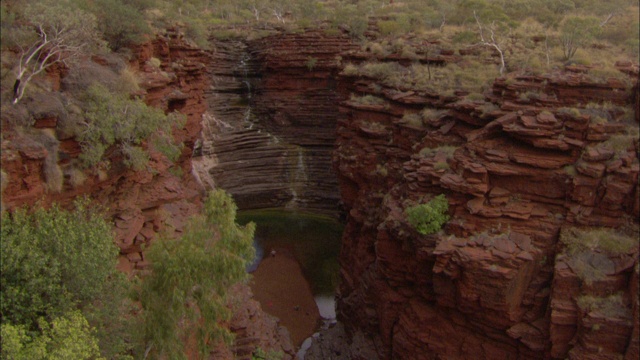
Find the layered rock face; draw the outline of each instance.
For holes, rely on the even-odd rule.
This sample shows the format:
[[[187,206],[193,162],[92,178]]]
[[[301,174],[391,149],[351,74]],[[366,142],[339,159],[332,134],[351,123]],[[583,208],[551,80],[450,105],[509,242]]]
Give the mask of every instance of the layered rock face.
[[[279,34],[253,41],[223,41],[215,43],[212,66],[213,90],[206,95],[211,110],[203,119],[204,134],[194,160],[200,179],[205,185],[221,187],[231,193],[241,209],[280,207],[305,210],[336,215],[339,198],[336,179],[331,164],[335,124],[338,113],[335,77],[338,71],[337,57],[339,53],[352,47],[347,38],[326,36],[321,32],[309,32],[302,34]]]
[[[460,100],[457,96],[444,97],[434,93],[381,88],[370,79],[341,77],[339,88],[345,98],[351,93],[370,94],[384,98],[386,104],[374,105],[348,101],[341,104],[335,160],[343,200],[349,212],[340,261],[342,282],[338,296],[338,318],[361,348],[363,338],[370,338],[370,346],[381,359],[522,359],[558,358],[583,359],[635,358],[638,353],[638,163],[637,123],[633,116],[604,110],[600,104],[633,106],[634,101],[629,86],[617,81],[594,82],[580,69],[569,69],[545,77],[517,74],[498,79],[482,101]],[[421,235],[406,221],[405,208],[428,201],[439,194],[446,194],[451,219],[439,234]],[[628,229],[625,246],[607,248],[603,245],[577,246],[585,237],[570,235],[585,225]],[[433,109],[422,125],[402,120],[403,114],[420,112],[424,107]],[[372,358],[344,348],[339,352],[355,359]]]

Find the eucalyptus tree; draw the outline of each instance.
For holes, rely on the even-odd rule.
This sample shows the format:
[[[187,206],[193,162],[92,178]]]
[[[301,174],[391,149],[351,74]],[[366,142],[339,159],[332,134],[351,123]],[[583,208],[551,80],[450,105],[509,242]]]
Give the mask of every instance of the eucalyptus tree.
[[[16,79],[13,88],[13,104],[18,103],[24,95],[25,88],[33,78],[47,69],[57,64],[65,64],[100,44],[100,37],[96,29],[96,17],[76,7],[68,0],[57,1],[53,0],[31,1],[24,5],[20,5],[16,20],[7,35],[12,41],[12,46],[18,51],[18,58],[15,68]]]

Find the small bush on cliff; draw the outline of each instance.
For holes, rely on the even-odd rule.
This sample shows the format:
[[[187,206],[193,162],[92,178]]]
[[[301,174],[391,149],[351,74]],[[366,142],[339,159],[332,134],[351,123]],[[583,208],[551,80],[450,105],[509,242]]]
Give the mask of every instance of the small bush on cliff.
[[[143,279],[140,294],[141,303],[143,307],[145,347],[154,358],[174,359],[183,357],[185,353],[185,343],[197,341],[198,349],[203,356],[208,353],[209,347],[222,340],[229,342],[232,337],[231,333],[219,324],[229,320],[231,313],[226,301],[227,291],[230,286],[247,278],[246,265],[256,256],[252,245],[255,225],[251,223],[243,227],[236,224],[235,217],[237,208],[231,197],[221,190],[210,192],[204,207],[204,215],[193,218],[182,237],[176,240],[160,239],[149,250],[147,255],[153,266],[151,274]]]
[[[444,194],[440,194],[426,204],[421,204],[410,207],[405,210],[408,222],[421,234],[425,235],[435,233],[441,229],[444,224],[448,221],[450,217],[447,213],[448,209],[448,201]]]

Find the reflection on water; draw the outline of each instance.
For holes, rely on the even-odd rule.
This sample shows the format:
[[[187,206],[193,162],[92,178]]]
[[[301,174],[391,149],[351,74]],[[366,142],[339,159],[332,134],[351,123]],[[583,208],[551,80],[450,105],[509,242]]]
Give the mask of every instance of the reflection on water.
[[[269,255],[272,249],[283,249],[291,253],[300,264],[305,277],[310,285],[314,295],[327,295],[333,302],[333,295],[337,286],[339,266],[337,260],[343,227],[339,222],[326,217],[298,212],[290,212],[282,210],[259,210],[255,211],[243,211],[238,213],[238,221],[241,225],[252,221],[257,224],[254,245],[257,253],[256,260],[248,268],[249,273],[254,271],[265,256]]]
[[[254,261],[250,264],[247,267],[246,271],[250,273],[255,271],[260,263],[264,256],[264,249],[261,245],[261,241],[258,241],[257,236],[255,236],[253,241],[253,245],[256,251],[256,255]]]
[[[321,316],[323,320],[328,321],[332,321],[336,319],[335,300],[333,296],[316,296],[315,301],[318,307]]]

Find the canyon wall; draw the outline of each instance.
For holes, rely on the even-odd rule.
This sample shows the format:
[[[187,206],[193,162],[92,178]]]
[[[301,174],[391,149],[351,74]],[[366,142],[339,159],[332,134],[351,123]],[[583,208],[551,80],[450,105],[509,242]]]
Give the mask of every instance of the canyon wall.
[[[129,61],[113,54],[83,59],[78,65],[68,69],[58,69],[48,74],[53,92],[35,93],[16,106],[3,110],[3,120],[2,167],[10,179],[2,195],[3,205],[8,209],[26,205],[48,206],[55,202],[67,208],[77,196],[88,196],[105,207],[107,214],[115,222],[116,242],[121,251],[120,268],[125,271],[146,268],[141,248],[149,244],[167,220],[175,229],[180,229],[184,220],[191,214],[198,211],[198,200],[203,191],[190,176],[192,146],[200,131],[200,118],[206,107],[203,95],[208,83],[206,66],[210,58],[205,52],[185,42],[178,31],[170,31],[163,35],[132,50],[133,55]],[[180,157],[175,164],[150,147],[150,160],[145,170],[135,171],[124,165],[122,155],[115,151],[107,151],[104,159],[94,168],[84,169],[76,162],[82,150],[79,143],[64,131],[66,121],[73,116],[81,116],[72,104],[74,93],[80,89],[86,89],[94,80],[113,86],[124,80],[118,75],[126,68],[138,78],[140,88],[136,92],[150,105],[167,111],[178,110],[187,116],[184,128],[174,130],[175,140],[184,144]],[[50,188],[46,167],[60,167],[64,177],[62,188],[58,191]],[[33,128],[25,131],[11,124],[34,122]],[[161,65],[151,65],[150,58],[158,60]]]
[[[3,134],[2,149],[3,190],[2,195],[3,211],[23,206],[49,206],[55,202],[66,208],[79,196],[88,196],[103,207],[109,220],[113,221],[116,243],[120,249],[118,268],[127,273],[149,269],[143,249],[150,245],[160,232],[172,231],[178,236],[190,217],[200,211],[200,200],[207,190],[192,165],[192,154],[201,148],[202,119],[207,117],[210,104],[208,95],[213,87],[223,88],[223,84],[211,84],[211,67],[215,68],[214,55],[187,42],[179,30],[172,29],[152,40],[132,49],[128,59],[119,54],[98,55],[84,59],[72,68],[56,67],[46,75],[49,90],[27,95],[17,106],[4,105],[2,113]],[[107,151],[105,158],[95,168],[83,169],[76,162],[82,150],[79,143],[64,131],[65,122],[72,116],[81,116],[71,105],[75,91],[85,90],[94,80],[115,88],[124,80],[120,75],[126,67],[139,86],[135,93],[149,105],[162,109],[166,112],[178,111],[186,116],[186,124],[173,132],[175,141],[183,144],[180,158],[174,163],[145,143],[150,155],[150,160],[145,170],[135,171],[124,165],[122,155],[115,151]],[[287,331],[277,319],[263,312],[259,303],[252,299],[251,289],[243,283],[230,289],[234,312],[228,327],[237,335],[232,347],[218,347],[212,355],[217,359],[251,359],[254,349],[282,351],[286,360],[296,356]],[[51,189],[47,168],[60,168],[63,184],[61,189]],[[22,126],[33,122],[32,128]]]
[[[572,67],[543,76],[520,73],[498,78],[482,100],[465,100],[463,93],[445,96],[431,91],[387,88],[367,78],[338,75],[343,63],[367,61],[367,55],[357,53],[348,38],[313,31],[272,35],[262,39],[214,41],[210,53],[194,48],[173,31],[138,49],[129,64],[106,56],[89,59],[83,71],[131,66],[142,76],[141,93],[149,104],[187,114],[187,125],[176,133],[185,146],[177,166],[152,151],[149,171],[133,172],[115,155],[95,170],[84,170],[85,182],[73,184],[71,163],[81,152],[78,143],[59,132],[58,125],[71,115],[58,95],[25,99],[25,105],[2,112],[3,124],[12,124],[13,119],[32,118],[42,135],[36,138],[3,128],[2,167],[9,177],[2,199],[5,209],[40,202],[45,206],[55,201],[68,205],[75,196],[88,194],[105,205],[114,221],[123,271],[146,269],[142,250],[166,224],[178,230],[195,211],[205,188],[221,187],[231,193],[241,209],[283,207],[336,215],[341,201],[348,212],[340,262],[342,282],[338,294],[338,316],[347,335],[341,354],[354,359],[440,359],[638,358],[638,245],[572,247],[567,239],[578,236],[576,227],[605,226],[636,234],[640,207],[638,184],[638,140],[628,133],[638,122],[629,123],[618,110],[604,110],[589,103],[631,106],[639,101],[637,85],[633,96],[623,81],[592,81],[586,68]],[[231,328],[239,335],[232,352],[241,358],[250,358],[251,348],[280,348],[290,357],[294,352],[276,321],[264,315],[243,286],[235,290],[246,306],[236,312]],[[428,201],[438,194],[446,194],[451,219],[440,233],[423,236],[407,223],[404,209]],[[52,153],[59,153],[58,164],[66,176],[63,192],[48,191],[43,170]],[[54,91],[75,86],[66,68],[50,74]],[[434,111],[420,125],[403,119],[406,113],[419,114],[425,107]],[[347,99],[353,94],[382,97],[384,104],[374,105]],[[452,58],[441,55],[431,62],[441,65]],[[626,70],[638,79],[637,66]],[[56,133],[56,141],[50,141],[46,131]],[[222,349],[219,358],[235,356]]]
[[[210,110],[203,119],[204,132],[201,144],[196,150],[194,162],[200,178],[205,185],[221,187],[230,192],[241,209],[280,208],[305,210],[337,216],[339,196],[336,178],[331,163],[335,125],[338,113],[335,77],[339,70],[337,57],[341,52],[354,47],[347,38],[340,36],[325,36],[321,30],[296,34],[278,34],[255,40],[227,40],[214,42],[212,73],[213,88],[206,95]]]
[[[353,347],[373,349],[380,359],[526,359],[557,358],[583,359],[636,358],[638,353],[638,163],[637,123],[633,113],[598,122],[603,104],[634,107],[630,86],[617,80],[593,81],[583,68],[568,68],[542,77],[521,73],[498,78],[482,100],[465,100],[465,93],[446,97],[427,90],[402,90],[381,86],[370,78],[341,76],[338,88],[346,99],[350,93],[384,98],[384,104],[371,105],[353,100],[342,102],[338,122],[335,161],[342,197],[349,213],[340,258],[342,282],[338,293],[338,316]],[[406,221],[405,208],[425,202],[440,194],[447,196],[451,218],[440,233],[422,236]],[[576,245],[587,238],[574,234],[575,229],[590,226],[615,227],[627,232],[625,245],[607,247],[593,243],[584,247]],[[339,358],[371,359],[373,355],[347,348],[314,352]],[[403,114],[418,113],[425,108],[432,110],[421,125],[403,120]],[[637,83],[637,65],[630,78]],[[614,235],[602,235],[603,244]],[[361,57],[344,58],[358,63]]]

